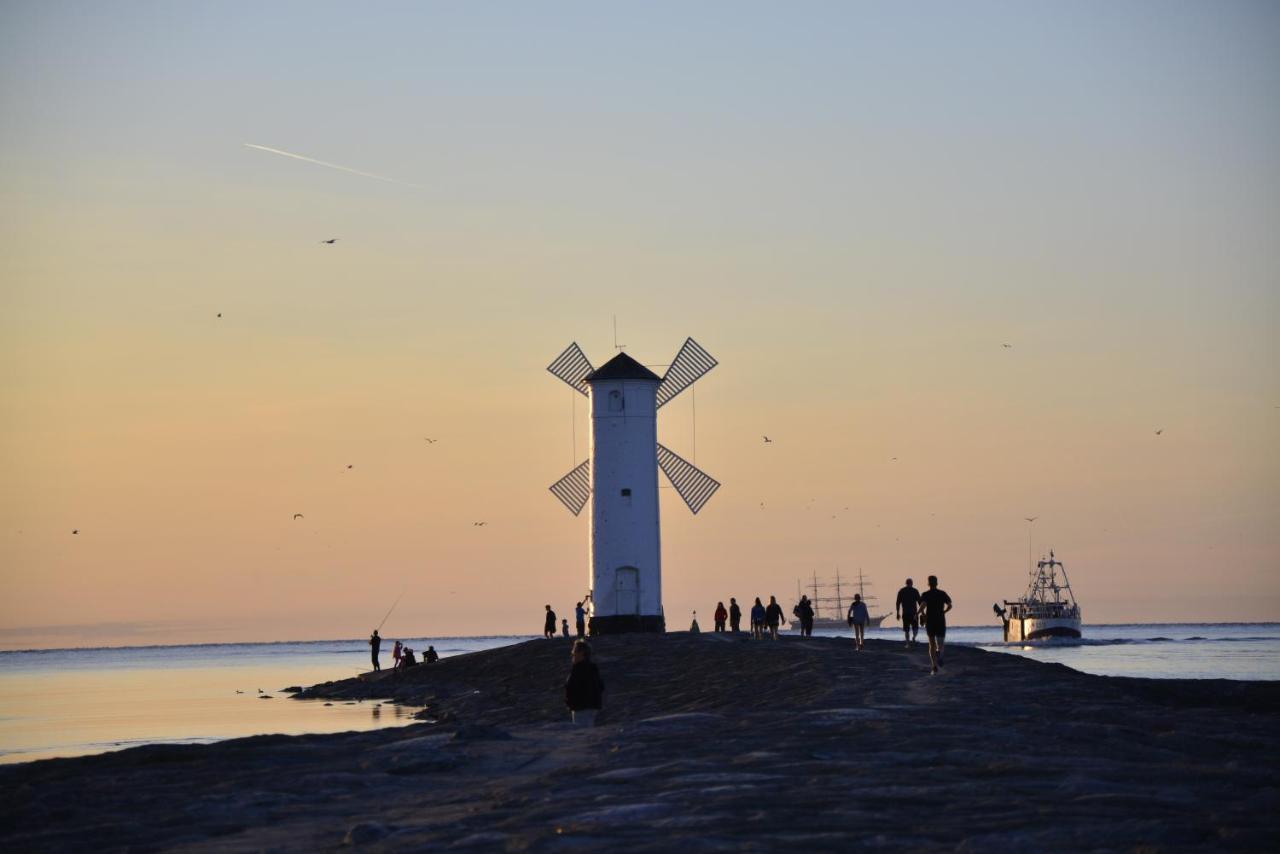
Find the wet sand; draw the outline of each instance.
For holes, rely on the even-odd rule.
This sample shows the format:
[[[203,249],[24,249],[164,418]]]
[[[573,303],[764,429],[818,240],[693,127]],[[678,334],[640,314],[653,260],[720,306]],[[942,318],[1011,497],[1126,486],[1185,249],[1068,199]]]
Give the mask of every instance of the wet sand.
[[[262,736],[207,745],[142,747],[100,756],[50,760],[0,768],[0,844],[5,850],[136,849],[332,849],[354,844],[380,850],[452,847],[494,850],[609,848],[646,851],[847,850],[853,847],[1057,850],[1274,850],[1280,812],[1280,684],[1268,682],[1140,680],[1084,675],[1067,668],[969,648],[950,648],[943,672],[931,677],[923,645],[909,651],[889,641],[872,641],[858,654],[846,638],[788,638],[775,643],[707,634],[610,637],[593,643],[607,688],[605,710],[593,730],[571,728],[560,697],[568,663],[568,642],[541,640],[457,657],[382,678],[325,683],[303,693],[335,702],[394,702],[423,707],[424,723],[373,732],[302,736]]]

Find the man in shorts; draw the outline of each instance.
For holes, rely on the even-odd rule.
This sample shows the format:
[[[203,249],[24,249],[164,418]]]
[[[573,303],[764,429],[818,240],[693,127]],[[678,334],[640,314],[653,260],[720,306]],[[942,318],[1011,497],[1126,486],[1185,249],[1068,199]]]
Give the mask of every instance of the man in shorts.
[[[945,613],[952,608],[952,600],[945,592],[937,588],[938,580],[936,576],[930,575],[927,580],[929,589],[920,594],[920,601],[924,611],[924,622],[929,644],[929,652],[931,664],[931,673],[936,674],[942,663],[946,629]]]
[[[919,628],[918,612],[920,600],[920,592],[914,587],[912,578],[907,578],[904,586],[898,592],[896,602],[897,618],[902,621],[907,649],[916,641]]]

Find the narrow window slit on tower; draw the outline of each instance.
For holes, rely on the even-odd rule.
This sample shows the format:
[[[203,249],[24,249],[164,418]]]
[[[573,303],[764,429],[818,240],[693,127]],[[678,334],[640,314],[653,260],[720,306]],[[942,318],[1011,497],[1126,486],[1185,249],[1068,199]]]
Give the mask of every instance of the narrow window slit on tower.
[[[621,497],[631,497],[632,491],[628,488],[622,488],[621,491]]]

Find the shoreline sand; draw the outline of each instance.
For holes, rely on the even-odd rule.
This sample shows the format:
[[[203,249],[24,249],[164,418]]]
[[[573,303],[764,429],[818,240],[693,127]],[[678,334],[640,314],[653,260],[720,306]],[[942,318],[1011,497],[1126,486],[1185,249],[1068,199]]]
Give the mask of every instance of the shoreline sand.
[[[568,668],[568,642],[538,640],[450,658],[377,680],[350,679],[311,687],[300,696],[340,700],[375,699],[423,707],[424,723],[360,733],[252,737],[205,745],[155,745],[96,756],[51,760],[0,767],[0,842],[7,850],[132,849],[329,849],[354,844],[385,850],[454,846],[484,850],[542,850],[606,845],[623,850],[772,850],[796,845],[815,850],[847,850],[851,846],[1076,849],[1270,849],[1280,826],[1280,683],[1087,676],[1066,667],[965,647],[949,648],[943,672],[930,677],[924,647],[877,640],[857,654],[848,639],[788,637],[774,644],[709,633],[606,637],[592,642],[607,688],[605,709],[593,730],[569,726],[560,690]]]

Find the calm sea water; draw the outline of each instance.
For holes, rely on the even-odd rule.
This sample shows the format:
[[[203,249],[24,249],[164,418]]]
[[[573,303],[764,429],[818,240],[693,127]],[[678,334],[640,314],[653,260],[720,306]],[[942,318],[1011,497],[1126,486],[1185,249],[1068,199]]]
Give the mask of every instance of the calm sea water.
[[[0,652],[0,763],[96,753],[147,743],[201,743],[261,733],[295,734],[360,730],[410,723],[413,710],[392,705],[293,700],[280,689],[353,676],[369,667],[368,646],[361,640]],[[1157,678],[1280,679],[1280,624],[1172,624],[1087,626],[1085,640],[1003,645],[998,626],[950,628],[947,641],[1059,663],[1090,673]],[[405,639],[418,652],[433,644],[442,658],[527,640],[528,636]],[[885,628],[869,632],[870,638],[901,639],[901,630]],[[390,663],[390,640],[384,647],[383,663]]]

